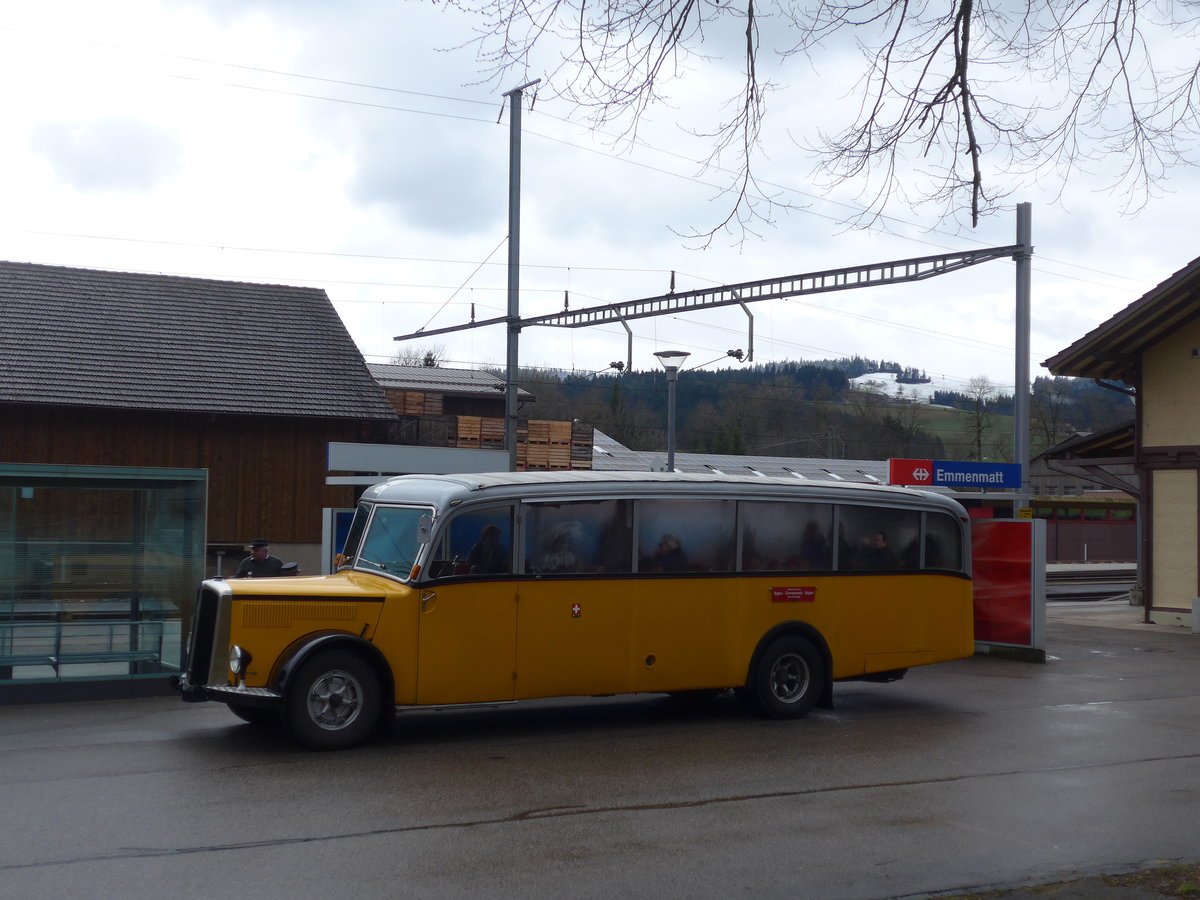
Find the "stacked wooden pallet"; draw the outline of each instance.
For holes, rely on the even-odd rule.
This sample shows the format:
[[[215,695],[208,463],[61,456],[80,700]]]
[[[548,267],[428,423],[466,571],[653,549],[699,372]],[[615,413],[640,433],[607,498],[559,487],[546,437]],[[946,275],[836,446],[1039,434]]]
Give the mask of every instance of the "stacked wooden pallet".
[[[537,420],[521,420],[517,433],[517,466],[519,470],[549,470],[590,469],[592,460],[592,431],[589,426],[563,421]],[[504,420],[500,418],[469,416],[457,416],[455,433],[450,436],[450,445],[458,448],[503,450],[505,445]]]
[[[583,453],[574,454],[573,425],[570,421],[529,420],[526,425],[526,432],[524,444],[518,446],[518,467],[528,469],[566,470],[579,467],[575,463],[583,458]],[[587,466],[590,468],[590,440],[588,441]],[[521,453],[522,445],[524,449],[524,460]]]
[[[413,416],[429,415],[436,416],[443,414],[443,395],[439,393],[393,390],[388,389],[386,394],[394,409],[402,415]]]
[[[480,449],[482,418],[477,416],[456,416],[456,429],[455,434],[451,436],[454,447],[466,449]]]

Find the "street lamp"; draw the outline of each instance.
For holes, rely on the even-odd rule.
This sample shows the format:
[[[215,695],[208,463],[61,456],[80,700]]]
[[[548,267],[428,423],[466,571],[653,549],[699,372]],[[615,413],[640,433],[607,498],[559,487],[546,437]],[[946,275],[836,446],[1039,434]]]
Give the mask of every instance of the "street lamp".
[[[675,448],[675,421],[676,385],[679,369],[690,353],[685,351],[671,350],[659,351],[654,354],[666,370],[668,386],[668,403],[667,470],[673,472],[675,468],[674,464]]]

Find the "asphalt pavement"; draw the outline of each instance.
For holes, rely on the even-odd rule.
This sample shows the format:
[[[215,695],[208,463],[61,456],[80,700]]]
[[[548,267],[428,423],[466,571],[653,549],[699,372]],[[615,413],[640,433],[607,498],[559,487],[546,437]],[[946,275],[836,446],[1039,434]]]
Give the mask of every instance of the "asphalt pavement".
[[[1200,843],[1196,855],[1191,859],[1167,859],[1151,862],[1147,867],[1131,867],[1127,864],[1115,863],[1103,872],[1071,880],[994,889],[966,894],[958,891],[919,895],[924,898],[977,898],[989,900],[1160,900],[1165,896],[1200,896],[1200,887],[1184,886],[1181,893],[1175,880],[1163,877],[1157,890],[1144,884],[1157,880],[1149,878],[1134,880],[1125,877],[1133,874],[1166,871],[1179,864],[1200,862]],[[1125,629],[1139,633],[1190,634],[1188,630],[1175,626],[1144,623],[1144,608],[1130,604],[1127,593],[1120,593],[1108,600],[1051,602],[1047,606],[1047,622],[1106,629]]]
[[[916,900],[922,898],[1149,900],[1161,896],[1146,879],[1121,885],[1113,877],[1200,859],[1195,823],[1200,812],[1200,637],[1183,628],[1145,624],[1126,598],[1049,604],[1044,665],[986,655],[916,669],[898,684],[839,683],[833,710],[818,710],[804,723],[755,719],[729,696],[699,706],[659,696],[566,698],[455,712],[405,710],[392,733],[342,754],[301,751],[281,731],[244,725],[219,704],[184,704],[172,697],[0,707],[0,900],[208,898],[249,895],[266,900],[322,897],[532,900],[750,897],[786,900]]]

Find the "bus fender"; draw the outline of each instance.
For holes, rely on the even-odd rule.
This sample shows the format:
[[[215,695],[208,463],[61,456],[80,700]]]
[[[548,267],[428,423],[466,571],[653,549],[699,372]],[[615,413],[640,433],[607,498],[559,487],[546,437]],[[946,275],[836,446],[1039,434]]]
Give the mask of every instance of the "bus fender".
[[[746,683],[749,683],[764,649],[777,638],[786,635],[798,635],[811,642],[821,655],[825,669],[825,682],[821,697],[817,701],[818,706],[825,709],[833,709],[832,684],[832,656],[827,643],[819,630],[807,622],[793,620],[778,624],[769,630],[759,641],[751,658],[746,677]]]
[[[324,632],[305,636],[294,643],[281,654],[280,661],[271,682],[279,693],[286,696],[292,677],[302,664],[315,653],[326,649],[343,648],[359,654],[371,666],[378,676],[385,707],[391,709],[394,696],[394,685],[391,669],[383,655],[374,644],[358,636],[342,632]]]

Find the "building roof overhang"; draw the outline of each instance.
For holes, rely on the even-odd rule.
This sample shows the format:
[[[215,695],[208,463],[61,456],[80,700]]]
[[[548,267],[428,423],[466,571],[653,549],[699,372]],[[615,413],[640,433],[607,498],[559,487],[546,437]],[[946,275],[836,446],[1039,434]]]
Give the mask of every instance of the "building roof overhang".
[[[1142,354],[1149,348],[1182,326],[1200,317],[1200,257],[1172,275],[1142,297],[1063,350],[1043,362],[1053,375],[1082,377],[1135,384]]]
[[[1141,487],[1136,468],[1136,446],[1135,423],[1131,421],[1093,434],[1078,434],[1044,451],[1039,457],[1050,469],[1085,478],[1140,499]]]

